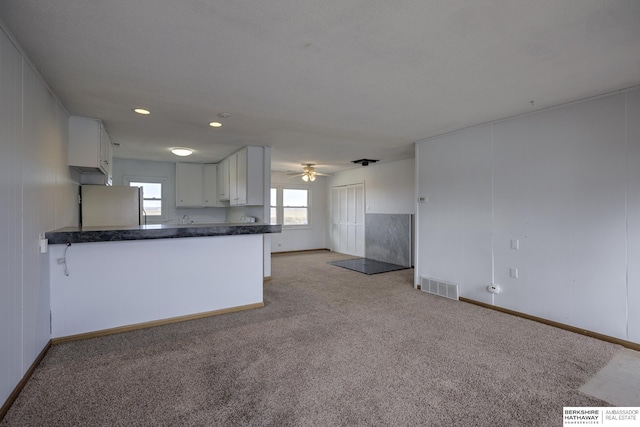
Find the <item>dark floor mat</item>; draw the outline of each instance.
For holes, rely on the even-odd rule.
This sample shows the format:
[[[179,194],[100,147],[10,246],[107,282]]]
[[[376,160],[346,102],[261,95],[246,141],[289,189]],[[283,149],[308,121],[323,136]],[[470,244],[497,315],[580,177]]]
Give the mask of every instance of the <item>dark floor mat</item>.
[[[365,258],[358,258],[356,259],[342,260],[330,262],[327,263],[337,266],[369,275],[399,270],[408,269],[409,267],[388,263]]]

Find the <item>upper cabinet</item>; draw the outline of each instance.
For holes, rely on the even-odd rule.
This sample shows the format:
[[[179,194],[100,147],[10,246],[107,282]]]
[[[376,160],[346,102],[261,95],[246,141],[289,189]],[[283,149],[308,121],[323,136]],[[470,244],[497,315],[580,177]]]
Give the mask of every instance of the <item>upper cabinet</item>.
[[[112,168],[112,148],[110,139],[101,120],[97,119],[75,116],[69,116],[69,131],[68,160],[69,166],[76,168],[81,172],[81,183],[86,184],[111,184]]]
[[[203,193],[204,189],[203,170],[203,165],[195,163],[176,163],[176,207],[204,207],[204,198]]]
[[[218,165],[216,164],[203,164],[203,174],[204,186],[203,190],[204,200],[204,207],[217,207],[222,205],[217,201],[219,200],[218,193],[217,177]]]
[[[228,157],[218,163],[218,197],[220,201],[229,201],[230,197],[230,188],[229,177],[230,179],[229,170],[230,158]]]
[[[228,158],[229,162],[229,201],[231,206],[256,206],[265,204],[264,197],[264,149],[261,147],[249,146],[233,154]]]
[[[223,206],[218,201],[217,170],[217,164],[176,163],[176,207],[216,207]]]
[[[264,149],[260,147],[248,146],[226,158],[218,164],[176,163],[176,207],[214,207],[237,206],[260,206],[265,204],[264,197]]]

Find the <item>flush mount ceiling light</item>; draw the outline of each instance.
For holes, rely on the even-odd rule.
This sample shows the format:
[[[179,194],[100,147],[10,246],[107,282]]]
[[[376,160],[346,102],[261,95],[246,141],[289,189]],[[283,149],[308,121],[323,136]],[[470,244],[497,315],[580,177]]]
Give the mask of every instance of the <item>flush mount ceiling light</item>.
[[[193,152],[193,150],[188,148],[182,147],[174,147],[176,148],[172,148],[171,151],[172,153],[178,156],[182,156],[182,157],[191,155]]]
[[[133,111],[138,114],[143,115],[148,115],[152,113],[148,110],[143,108],[134,108]]]
[[[231,115],[230,113],[222,112],[220,113],[219,113],[216,115],[220,118],[224,118],[223,119],[230,117]]]
[[[222,123],[218,122],[213,121],[215,122],[211,122],[210,121],[209,126],[216,128],[222,127]]]

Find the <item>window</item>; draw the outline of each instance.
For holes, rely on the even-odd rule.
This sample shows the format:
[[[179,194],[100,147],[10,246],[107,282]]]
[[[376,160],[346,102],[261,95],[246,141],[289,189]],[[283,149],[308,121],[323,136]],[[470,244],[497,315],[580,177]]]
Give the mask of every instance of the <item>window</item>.
[[[283,188],[283,225],[309,225],[308,216],[308,189],[293,189]]]
[[[310,224],[310,216],[309,212],[310,204],[310,189],[306,188],[275,187],[271,189],[270,197],[271,199],[271,223],[280,223],[284,226],[289,227],[308,227]]]
[[[142,187],[143,195],[143,208],[145,216],[148,220],[155,221],[167,219],[165,202],[163,198],[163,189],[164,179],[160,178],[128,177],[124,177],[124,182],[132,187]]]

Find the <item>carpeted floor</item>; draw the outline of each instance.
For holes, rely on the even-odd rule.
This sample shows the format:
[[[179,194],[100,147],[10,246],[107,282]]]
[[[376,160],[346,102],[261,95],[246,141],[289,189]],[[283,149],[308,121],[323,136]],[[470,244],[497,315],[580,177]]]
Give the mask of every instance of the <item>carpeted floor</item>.
[[[413,269],[368,276],[326,264],[345,256],[323,251],[273,256],[272,280],[265,284],[265,308],[54,346],[31,378],[0,426],[209,426],[246,425],[301,426],[373,425],[400,426],[562,426],[562,406],[608,406],[605,402],[578,392],[622,347],[483,308],[413,290]]]

